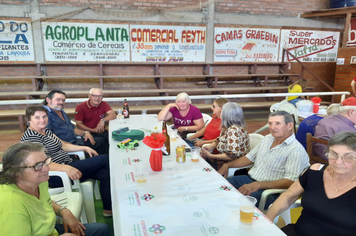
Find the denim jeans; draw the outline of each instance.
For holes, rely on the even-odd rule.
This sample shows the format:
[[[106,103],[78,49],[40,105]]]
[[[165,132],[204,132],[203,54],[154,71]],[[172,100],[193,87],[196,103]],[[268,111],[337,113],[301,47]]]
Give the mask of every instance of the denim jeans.
[[[239,189],[242,185],[252,183],[256,181],[252,179],[247,175],[237,175],[239,176],[234,176],[227,179],[236,189]],[[268,196],[264,209],[268,209],[268,206],[271,204],[278,198],[279,194],[273,194]],[[265,189],[261,189],[257,191],[250,194],[250,196],[254,197],[258,200],[257,201],[256,205],[258,208],[262,193]]]
[[[85,236],[108,236],[110,235],[110,231],[109,226],[103,223],[90,223],[88,224],[84,224],[84,225],[86,228],[85,232],[84,230]],[[64,234],[64,226],[61,224],[57,224],[56,223],[55,228],[59,234],[59,235]],[[69,232],[71,232],[70,229]]]

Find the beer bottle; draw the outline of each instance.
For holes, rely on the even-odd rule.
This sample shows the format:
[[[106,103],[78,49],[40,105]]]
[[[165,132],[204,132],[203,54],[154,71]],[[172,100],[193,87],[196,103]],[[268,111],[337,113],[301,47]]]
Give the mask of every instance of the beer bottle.
[[[166,148],[166,152],[168,153],[169,156],[171,152],[170,149],[170,136],[168,135],[166,122],[163,122],[162,128],[162,132],[163,134],[166,138],[165,142],[164,144]],[[166,154],[163,151],[163,155],[166,155],[168,155]]]
[[[125,118],[129,118],[130,117],[129,112],[129,108],[126,98],[124,101],[123,112],[124,119]]]

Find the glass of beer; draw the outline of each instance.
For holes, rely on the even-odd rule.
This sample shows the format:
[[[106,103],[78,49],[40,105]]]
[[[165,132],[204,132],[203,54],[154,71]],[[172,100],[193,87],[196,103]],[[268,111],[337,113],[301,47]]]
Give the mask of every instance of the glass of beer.
[[[135,166],[136,182],[139,183],[145,183],[147,179],[147,172],[144,166],[141,162],[137,163],[136,162]]]
[[[194,162],[198,162],[199,160],[201,148],[199,147],[192,147],[191,157],[191,161]]]
[[[240,198],[240,218],[241,222],[246,223],[252,223],[254,211],[255,205],[257,202],[256,198],[255,198],[251,196],[245,196]]]

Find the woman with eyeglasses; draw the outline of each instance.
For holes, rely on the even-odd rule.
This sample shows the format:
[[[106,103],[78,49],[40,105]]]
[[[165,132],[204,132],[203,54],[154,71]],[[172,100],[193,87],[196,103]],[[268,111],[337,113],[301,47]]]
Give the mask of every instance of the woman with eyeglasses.
[[[302,174],[296,182],[291,185],[289,189],[284,192],[280,196],[273,204],[267,213],[267,217],[272,220],[281,213],[288,209],[291,204],[302,195],[301,203],[303,210],[296,224],[290,224],[281,229],[288,235],[298,235],[302,236],[321,235],[325,236],[338,235],[355,235],[356,229],[355,218],[356,220],[356,135],[354,132],[339,132],[332,137],[328,142],[326,155],[328,159],[329,164],[314,164]]]
[[[205,144],[209,144],[214,142],[219,135],[221,130],[220,128],[221,124],[221,116],[222,106],[229,101],[225,98],[216,98],[211,109],[213,111],[212,120],[204,127],[198,131],[198,132],[187,138],[187,141],[194,139],[198,139],[194,141],[194,146],[201,147]],[[200,139],[197,138],[203,137]]]
[[[23,235],[41,236],[46,235],[50,236],[65,235],[87,235],[107,236],[110,234],[108,225],[101,223],[97,223],[83,224],[78,221],[69,209],[63,207],[51,200],[48,192],[49,166],[51,162],[51,157],[46,157],[44,145],[37,143],[24,142],[15,144],[8,148],[3,155],[3,168],[0,172],[0,225],[1,235],[14,235],[18,236]],[[56,215],[63,217],[63,225],[56,225]],[[65,229],[69,229],[70,233],[64,233]]]
[[[110,181],[109,159],[107,154],[99,155],[92,148],[85,146],[80,146],[61,141],[55,134],[46,128],[48,122],[47,109],[41,106],[31,106],[26,108],[26,119],[29,125],[21,139],[21,142],[34,142],[43,144],[45,147],[47,156],[52,158],[52,162],[49,166],[52,171],[63,171],[67,173],[69,177],[73,180],[79,179],[83,181],[90,178],[91,179],[100,180],[100,191],[104,207],[103,215],[106,217],[112,216]],[[67,154],[67,152],[74,152],[76,151],[84,151],[88,153],[91,158],[80,160]],[[59,177],[51,177],[49,181],[50,187],[62,187],[63,183]]]
[[[219,136],[214,142],[207,146],[201,149],[201,156],[207,160],[215,169],[219,169],[222,164],[236,159],[247,154],[250,148],[250,143],[249,136],[246,130],[246,126],[245,122],[242,108],[238,104],[234,102],[229,102],[223,105],[221,115],[221,131]],[[219,153],[217,154],[211,152],[216,148]]]

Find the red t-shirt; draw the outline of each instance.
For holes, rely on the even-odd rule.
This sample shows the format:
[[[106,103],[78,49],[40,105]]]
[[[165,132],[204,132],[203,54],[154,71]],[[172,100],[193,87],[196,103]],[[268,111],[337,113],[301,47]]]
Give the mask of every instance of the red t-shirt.
[[[205,130],[205,131],[203,139],[208,140],[212,140],[216,138],[220,135],[221,130],[220,125],[221,127],[221,119],[219,118],[215,115],[213,115],[213,118],[207,126]]]
[[[82,121],[84,125],[90,128],[95,128],[102,118],[105,118],[105,114],[112,109],[106,102],[102,101],[100,105],[96,107],[95,106],[91,106],[89,100],[87,101],[82,103],[78,105],[77,106],[75,112],[75,120],[80,121]]]
[[[356,76],[354,79],[355,83],[356,81]]]

